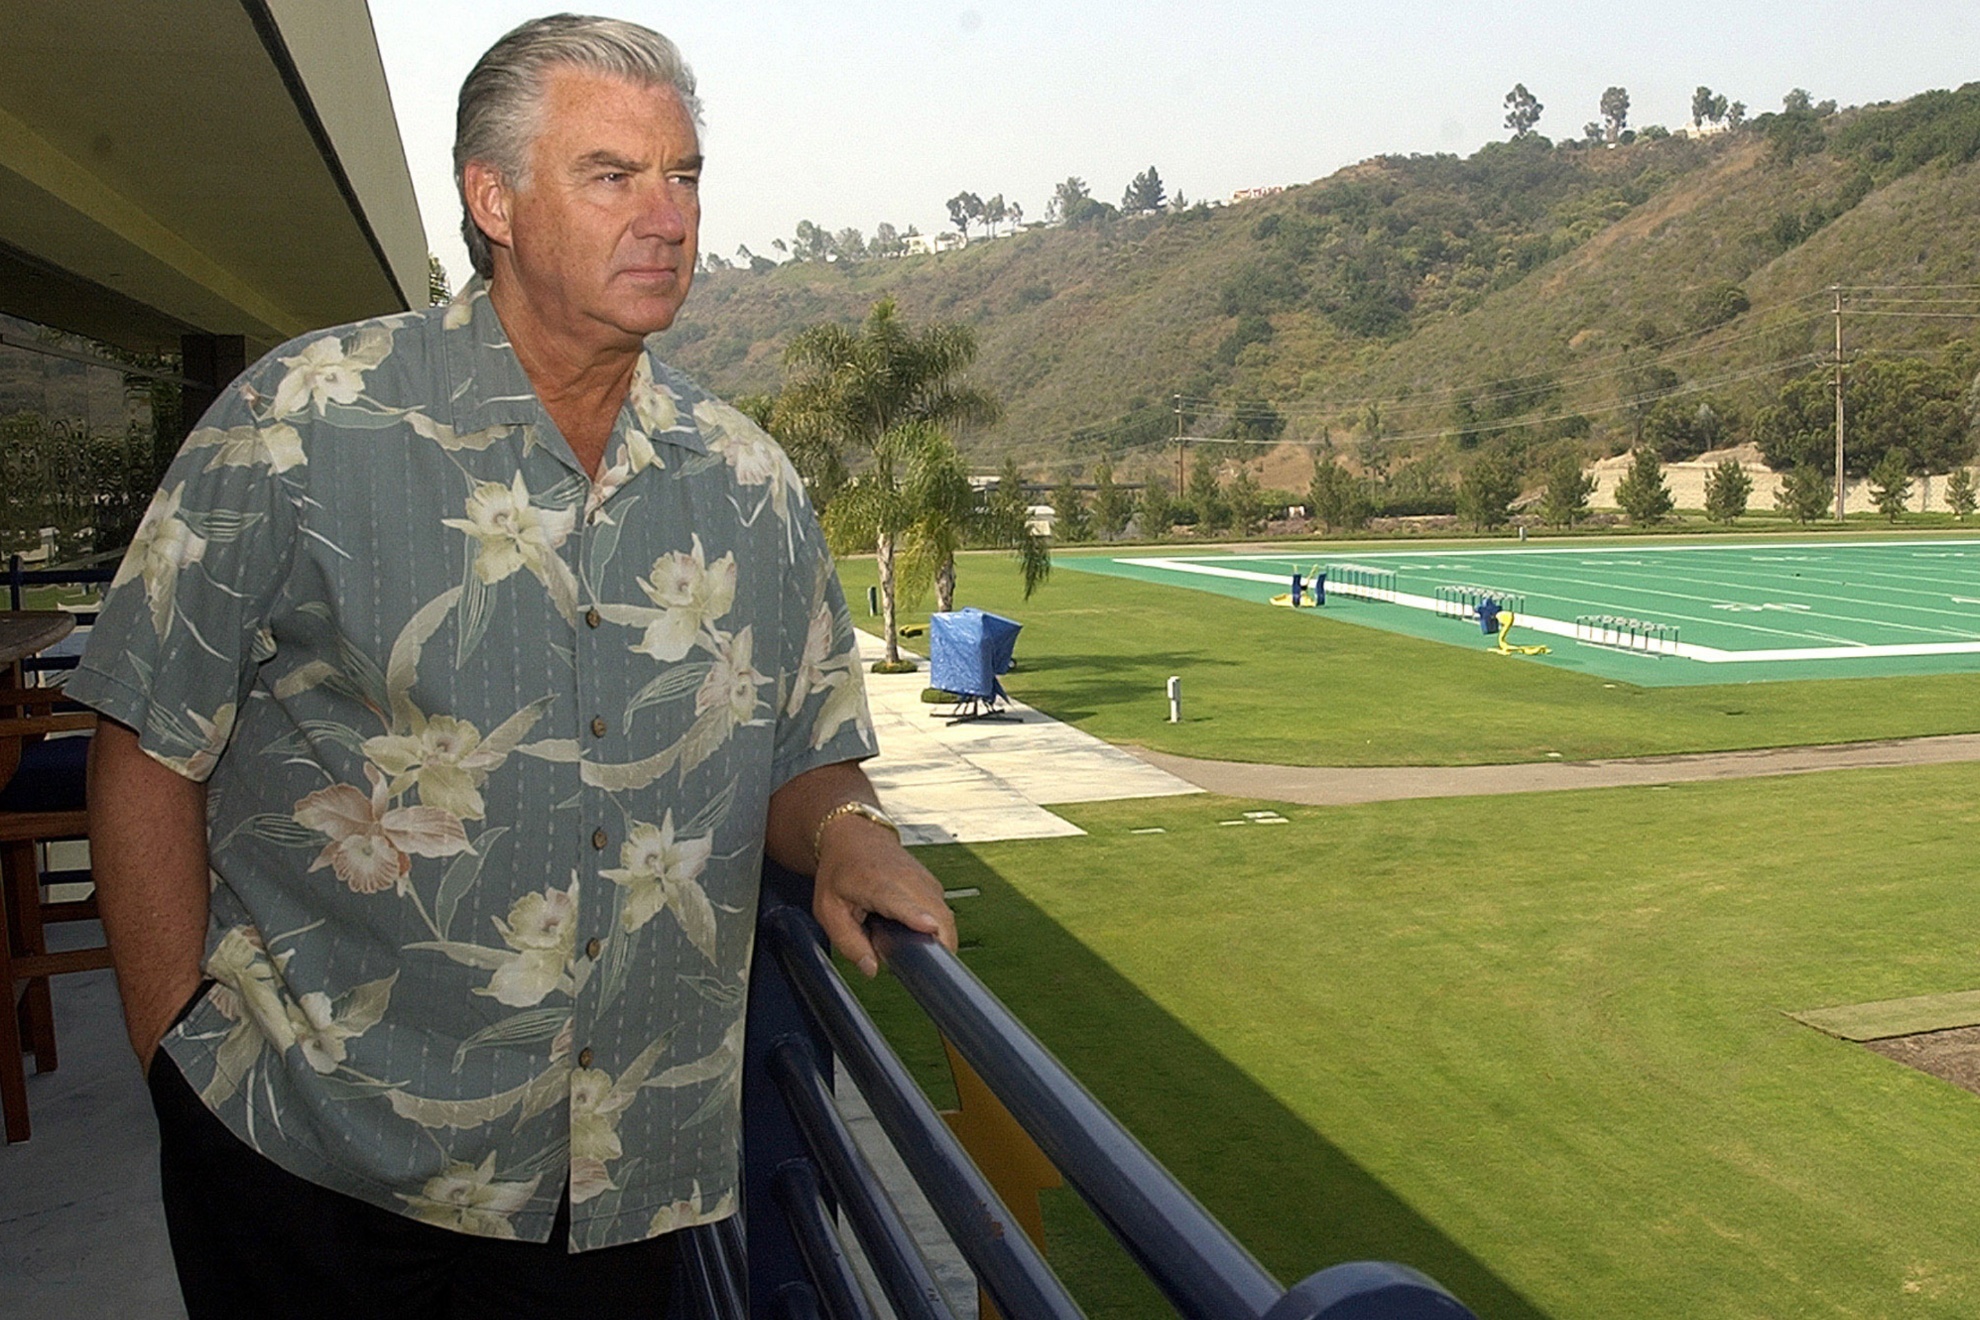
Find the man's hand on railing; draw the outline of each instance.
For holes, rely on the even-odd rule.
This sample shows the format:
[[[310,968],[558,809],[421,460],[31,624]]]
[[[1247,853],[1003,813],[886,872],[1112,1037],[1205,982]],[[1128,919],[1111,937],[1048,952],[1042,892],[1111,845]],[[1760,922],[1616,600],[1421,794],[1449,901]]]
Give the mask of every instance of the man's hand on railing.
[[[896,828],[877,810],[873,788],[857,763],[838,763],[814,768],[790,780],[772,795],[766,839],[771,857],[791,869],[814,874],[813,914],[837,951],[870,977],[878,973],[879,961],[863,926],[869,915],[880,915],[936,938],[952,951],[957,947],[956,925],[939,881],[901,846]]]
[[[958,947],[954,915],[944,900],[941,884],[904,849],[890,830],[855,816],[827,830],[821,847],[812,910],[836,950],[869,977],[876,975],[880,963],[864,926],[868,915],[881,915],[935,938],[952,951]]]

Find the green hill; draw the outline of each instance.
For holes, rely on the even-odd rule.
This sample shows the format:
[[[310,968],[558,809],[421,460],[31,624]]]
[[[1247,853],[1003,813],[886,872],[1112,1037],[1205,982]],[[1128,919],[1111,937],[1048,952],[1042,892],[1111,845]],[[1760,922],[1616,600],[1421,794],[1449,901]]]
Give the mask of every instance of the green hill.
[[[1311,442],[1326,436],[1373,470],[1444,470],[1482,438],[1507,428],[1524,443],[1571,442],[1593,451],[1617,451],[1657,397],[1712,398],[1737,433],[1786,378],[1833,350],[1832,286],[1845,285],[1847,349],[1919,352],[1973,332],[1980,271],[1980,83],[1891,105],[1765,115],[1733,131],[1700,138],[1666,136],[1609,147],[1531,137],[1489,144],[1471,156],[1379,157],[1263,200],[1024,231],[940,255],[707,272],[665,347],[672,360],[723,393],[774,392],[789,336],[817,320],[857,321],[876,298],[894,296],[910,321],[957,320],[975,327],[982,347],[975,377],[1007,402],[1004,422],[964,441],[973,460],[989,465],[1012,453],[1036,473],[1077,471],[1104,454],[1129,474],[1173,460],[1173,396],[1182,394],[1190,433],[1226,436],[1240,416],[1266,419],[1249,434]]]

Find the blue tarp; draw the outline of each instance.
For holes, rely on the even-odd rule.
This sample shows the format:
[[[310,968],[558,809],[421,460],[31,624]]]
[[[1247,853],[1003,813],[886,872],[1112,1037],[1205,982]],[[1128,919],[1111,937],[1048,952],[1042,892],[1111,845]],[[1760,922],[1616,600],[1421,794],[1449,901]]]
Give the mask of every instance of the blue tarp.
[[[971,607],[956,611],[930,615],[931,656],[930,682],[934,688],[987,701],[1005,695],[995,676],[1010,670],[1015,642],[1022,625],[1009,619]]]

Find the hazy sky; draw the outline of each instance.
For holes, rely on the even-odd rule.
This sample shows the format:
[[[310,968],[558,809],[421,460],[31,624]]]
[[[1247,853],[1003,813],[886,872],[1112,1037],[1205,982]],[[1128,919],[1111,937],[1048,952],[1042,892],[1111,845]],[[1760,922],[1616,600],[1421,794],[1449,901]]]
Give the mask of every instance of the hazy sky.
[[[676,40],[696,71],[706,110],[703,248],[731,257],[743,242],[764,255],[802,219],[870,234],[880,220],[933,232],[948,224],[945,199],[964,189],[1021,203],[1028,219],[1042,218],[1055,182],[1077,174],[1101,200],[1116,201],[1132,175],[1153,163],[1172,194],[1215,200],[1243,187],[1307,182],[1372,154],[1472,150],[1504,135],[1502,97],[1522,81],[1546,107],[1538,130],[1554,138],[1578,136],[1608,85],[1631,93],[1631,125],[1686,123],[1692,91],[1701,82],[1761,113],[1796,85],[1849,106],[1980,79],[1980,2],[1965,0],[1663,0],[1645,4],[1389,1],[1382,3],[1088,3],[1083,0],[894,4],[855,0],[800,5],[733,0],[670,4],[623,0],[608,11],[653,26]],[[372,13],[430,243],[459,283],[467,270],[449,164],[454,96],[472,63],[500,34],[546,7],[526,0],[371,0]]]

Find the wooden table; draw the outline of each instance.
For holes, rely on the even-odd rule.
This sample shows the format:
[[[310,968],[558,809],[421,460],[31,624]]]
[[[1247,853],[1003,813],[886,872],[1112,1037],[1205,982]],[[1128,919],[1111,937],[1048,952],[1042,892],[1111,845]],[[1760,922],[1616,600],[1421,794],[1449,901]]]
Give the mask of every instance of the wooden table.
[[[74,616],[65,611],[22,611],[0,610],[0,665],[11,665],[26,657],[42,650],[67,636],[75,627]]]

